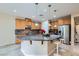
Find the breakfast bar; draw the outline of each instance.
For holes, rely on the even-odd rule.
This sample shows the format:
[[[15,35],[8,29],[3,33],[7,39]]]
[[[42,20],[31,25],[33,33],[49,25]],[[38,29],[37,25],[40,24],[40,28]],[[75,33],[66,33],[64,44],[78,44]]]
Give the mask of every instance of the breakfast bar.
[[[41,35],[32,35],[28,36],[24,36],[20,38],[22,40],[21,45],[21,50],[24,55],[29,56],[35,56],[33,55],[38,56],[46,56],[50,55],[54,52],[56,45],[55,46],[54,41],[58,41],[60,37],[59,35],[50,35],[50,37],[48,37]]]

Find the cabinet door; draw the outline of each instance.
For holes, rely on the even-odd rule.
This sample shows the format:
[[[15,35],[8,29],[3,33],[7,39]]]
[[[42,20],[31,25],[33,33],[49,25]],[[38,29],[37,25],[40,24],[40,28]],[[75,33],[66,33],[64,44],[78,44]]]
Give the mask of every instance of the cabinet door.
[[[16,20],[16,29],[20,29],[20,23],[21,25],[20,21],[21,20]]]
[[[25,20],[21,20],[20,23],[21,24],[20,27],[21,29],[25,29],[26,23],[25,25]]]
[[[32,25],[32,21],[28,19],[26,19],[25,22],[26,26]]]
[[[25,20],[16,19],[16,29],[24,29],[26,25],[25,22]]]
[[[71,19],[65,18],[64,19],[64,24],[71,24]]]
[[[63,25],[64,24],[64,20],[62,19],[58,19],[58,23],[59,25]]]

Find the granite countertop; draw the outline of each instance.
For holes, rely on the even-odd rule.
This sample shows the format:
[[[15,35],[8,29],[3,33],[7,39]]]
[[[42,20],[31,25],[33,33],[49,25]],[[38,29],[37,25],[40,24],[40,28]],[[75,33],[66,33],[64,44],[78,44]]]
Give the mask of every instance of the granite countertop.
[[[39,41],[48,41],[53,40],[61,37],[59,36],[61,35],[50,35],[50,37],[46,37],[42,35],[30,35],[26,36],[16,37],[22,40],[26,40]]]

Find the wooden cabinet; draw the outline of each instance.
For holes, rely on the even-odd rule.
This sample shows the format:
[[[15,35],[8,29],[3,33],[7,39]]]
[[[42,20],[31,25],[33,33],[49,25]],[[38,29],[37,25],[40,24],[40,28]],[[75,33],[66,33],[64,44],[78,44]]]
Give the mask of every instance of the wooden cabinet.
[[[26,25],[25,22],[25,20],[23,19],[16,19],[16,29],[24,29]]]
[[[71,18],[60,18],[62,19],[58,19],[58,25],[60,25],[71,24]]]
[[[25,19],[27,20],[21,19],[16,19],[16,29],[25,29],[25,27],[30,25],[32,28],[33,29],[41,29],[41,23],[37,23],[38,25],[37,26],[35,25],[36,23],[35,23],[30,19]]]
[[[22,29],[24,29],[26,25],[25,22],[25,20],[21,20],[21,25],[20,25]]]
[[[51,26],[50,29],[57,29],[58,27],[58,26],[67,24],[71,24],[71,17],[69,16],[61,18],[60,18],[56,20],[51,22]]]
[[[26,26],[31,26],[32,24],[32,20],[30,19],[26,19],[25,22]]]
[[[21,42],[21,40],[20,39],[16,39],[16,44],[20,44]]]
[[[62,19],[58,19],[58,25],[63,25],[64,24],[64,20]]]
[[[71,20],[68,18],[64,18],[63,21],[64,24],[71,24]]]

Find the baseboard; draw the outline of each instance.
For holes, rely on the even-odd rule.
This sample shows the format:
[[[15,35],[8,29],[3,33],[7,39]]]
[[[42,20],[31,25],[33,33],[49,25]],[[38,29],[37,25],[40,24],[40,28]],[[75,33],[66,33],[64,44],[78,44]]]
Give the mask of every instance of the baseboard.
[[[4,47],[14,45],[17,43],[11,43],[13,44],[8,44],[1,46],[0,47]]]

